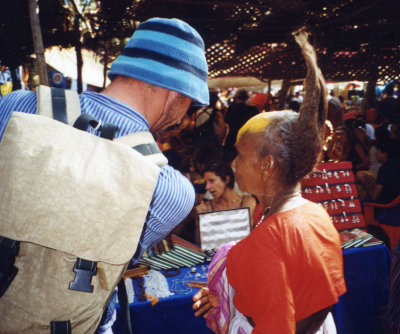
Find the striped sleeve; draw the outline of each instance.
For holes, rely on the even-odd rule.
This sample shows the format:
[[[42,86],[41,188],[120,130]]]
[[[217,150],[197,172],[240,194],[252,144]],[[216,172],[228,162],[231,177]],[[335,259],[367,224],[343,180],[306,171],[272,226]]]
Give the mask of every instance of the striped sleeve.
[[[24,90],[19,90],[11,93],[0,99],[0,141],[7,125],[9,119],[13,111],[23,112],[28,113],[36,113],[36,105],[37,101],[35,92]]]
[[[141,240],[140,249],[140,253],[132,260],[135,262],[140,258],[144,251],[163,239],[189,214],[193,207],[195,198],[195,194],[194,189],[189,180],[178,171],[167,165],[161,168],[161,172],[153,196],[152,202],[149,209],[150,215],[146,221],[147,225]]]

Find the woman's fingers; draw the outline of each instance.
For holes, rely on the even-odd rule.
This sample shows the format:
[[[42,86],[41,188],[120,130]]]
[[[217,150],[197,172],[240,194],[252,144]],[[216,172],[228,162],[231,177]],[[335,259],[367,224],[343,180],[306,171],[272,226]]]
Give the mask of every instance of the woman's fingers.
[[[192,308],[197,311],[193,314],[197,317],[203,315],[204,318],[208,318],[209,316],[212,312],[216,305],[218,305],[218,297],[213,295],[209,293],[209,289],[207,288],[203,288],[193,296],[193,300],[194,302]]]
[[[213,332],[218,334],[219,332],[215,318],[212,318],[210,322],[211,328],[211,329]]]
[[[194,316],[200,316],[204,313],[211,308],[211,303],[210,305],[207,301],[207,303],[202,304],[194,314],[196,315]]]
[[[207,303],[208,301],[204,299],[201,299],[197,301],[193,304],[192,308],[195,310],[199,309],[202,305]]]
[[[198,309],[204,305],[209,304],[211,305],[210,301],[208,297],[209,296],[205,296],[195,302],[194,303],[192,307],[194,310]]]
[[[193,301],[195,302],[201,299],[202,298],[206,297],[209,293],[209,292],[208,288],[202,288],[201,290],[196,293],[193,297]]]
[[[208,310],[204,313],[203,317],[206,319],[210,316],[213,311],[214,311],[215,307],[213,307],[210,303],[209,306]]]
[[[214,307],[216,307],[218,305],[219,301],[218,296],[211,294],[209,294],[208,299],[210,304]]]

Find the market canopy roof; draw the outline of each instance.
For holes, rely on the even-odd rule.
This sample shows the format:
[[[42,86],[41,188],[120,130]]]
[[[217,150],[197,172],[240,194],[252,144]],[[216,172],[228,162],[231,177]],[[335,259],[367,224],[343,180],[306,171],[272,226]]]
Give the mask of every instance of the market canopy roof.
[[[270,79],[296,79],[305,77],[305,66],[298,47],[290,33],[304,25],[312,34],[312,40],[317,49],[319,62],[325,77],[329,80],[343,81],[358,80],[368,80],[374,77],[384,81],[398,80],[400,69],[400,0],[294,0],[288,1],[270,0],[137,0],[131,3],[131,9],[134,14],[133,21],[143,21],[151,17],[178,17],[188,22],[198,30],[205,40],[210,77],[239,76],[253,76],[264,81]]]
[[[45,50],[45,55],[46,63],[67,77],[77,80],[77,66],[76,53],[74,48],[65,49],[61,49],[57,47],[53,47]],[[103,87],[104,77],[103,73],[104,71],[104,66],[100,62],[97,56],[92,52],[88,50],[82,50],[83,65],[82,70],[82,81],[88,84],[99,87]],[[109,83],[109,79],[107,77],[107,83]]]

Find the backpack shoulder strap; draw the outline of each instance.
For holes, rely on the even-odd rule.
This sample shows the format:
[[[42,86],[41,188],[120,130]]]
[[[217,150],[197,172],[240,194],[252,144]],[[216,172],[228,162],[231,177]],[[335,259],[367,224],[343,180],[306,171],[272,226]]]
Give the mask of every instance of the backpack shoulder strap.
[[[68,90],[40,85],[37,88],[37,114],[51,118],[73,126],[75,122],[81,115],[81,110],[79,97],[78,93],[72,90]],[[139,132],[115,139],[115,142],[130,146],[140,153],[148,158],[160,167],[165,165],[169,162],[162,153],[154,139],[151,133],[147,131],[142,132]]]
[[[158,145],[155,141],[153,135],[148,131],[141,131],[143,132],[138,132],[114,139],[114,143],[115,142],[130,146],[143,155],[144,155],[160,167],[166,165],[168,162],[167,158],[163,155]]]
[[[60,88],[50,87],[41,85],[37,87],[37,114],[51,118],[73,126],[74,122],[81,114],[80,102],[78,93],[72,90],[65,90]]]

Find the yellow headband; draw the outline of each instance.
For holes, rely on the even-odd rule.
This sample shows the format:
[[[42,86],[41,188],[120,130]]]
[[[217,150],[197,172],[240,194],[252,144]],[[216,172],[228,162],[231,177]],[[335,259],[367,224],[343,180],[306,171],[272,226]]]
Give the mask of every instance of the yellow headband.
[[[276,111],[272,112],[264,112],[257,115],[248,120],[241,128],[238,133],[236,142],[240,142],[239,141],[244,133],[248,132],[254,134],[260,133],[261,132],[266,129],[277,116],[278,112],[280,111]]]

